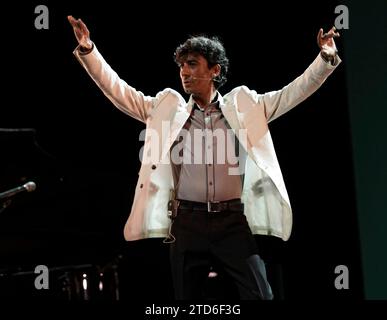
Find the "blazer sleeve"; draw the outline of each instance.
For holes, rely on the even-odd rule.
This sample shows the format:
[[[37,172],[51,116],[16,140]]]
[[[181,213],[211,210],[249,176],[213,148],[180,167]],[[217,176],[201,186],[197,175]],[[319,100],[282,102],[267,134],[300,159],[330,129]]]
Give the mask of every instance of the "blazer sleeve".
[[[134,118],[145,123],[150,111],[152,110],[154,103],[154,97],[146,96],[141,92],[130,86],[123,80],[116,73],[105,60],[94,45],[93,50],[89,53],[83,54],[76,48],[73,53],[90,76],[110,101],[120,110]]]
[[[256,99],[264,105],[265,113],[267,121],[269,122],[277,118],[291,109],[303,101],[317,90],[324,82],[327,78],[340,63],[341,59],[337,56],[337,62],[334,66],[324,60],[319,54],[304,72],[304,73],[280,90],[266,93],[262,95],[257,95]]]

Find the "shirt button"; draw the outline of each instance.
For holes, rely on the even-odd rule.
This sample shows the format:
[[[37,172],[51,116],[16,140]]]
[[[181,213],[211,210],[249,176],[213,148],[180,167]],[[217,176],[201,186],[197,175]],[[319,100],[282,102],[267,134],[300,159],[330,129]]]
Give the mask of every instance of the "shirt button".
[[[143,188],[143,184],[140,184],[140,188]]]
[[[212,186],[212,182],[210,180],[209,185]]]

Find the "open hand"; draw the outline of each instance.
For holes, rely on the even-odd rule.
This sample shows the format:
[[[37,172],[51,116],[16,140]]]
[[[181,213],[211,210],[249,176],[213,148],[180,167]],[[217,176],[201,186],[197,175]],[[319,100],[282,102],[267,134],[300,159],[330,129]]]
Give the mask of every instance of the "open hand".
[[[336,32],[336,28],[334,26],[327,32],[329,33],[324,33],[322,28],[320,28],[320,29],[317,36],[317,42],[320,49],[330,56],[334,56],[336,54],[337,50],[335,43],[334,38],[339,37],[340,37],[340,33]]]
[[[67,17],[70,24],[72,25],[75,36],[80,46],[86,49],[91,49],[93,44],[91,40],[90,39],[90,33],[87,27],[81,19],[76,19],[72,16],[71,15]]]

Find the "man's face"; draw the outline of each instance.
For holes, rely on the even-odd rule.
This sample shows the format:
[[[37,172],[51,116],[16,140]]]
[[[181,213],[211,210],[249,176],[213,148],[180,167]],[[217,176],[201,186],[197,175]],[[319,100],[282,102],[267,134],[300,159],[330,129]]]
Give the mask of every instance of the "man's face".
[[[213,84],[214,68],[209,69],[207,61],[202,55],[196,54],[188,54],[180,63],[180,76],[185,93],[199,95],[207,92],[211,89]]]

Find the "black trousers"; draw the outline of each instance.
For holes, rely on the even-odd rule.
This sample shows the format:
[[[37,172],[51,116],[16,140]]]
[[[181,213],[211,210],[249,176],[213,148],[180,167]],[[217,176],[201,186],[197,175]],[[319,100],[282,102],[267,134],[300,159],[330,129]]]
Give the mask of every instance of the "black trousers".
[[[246,300],[259,299],[272,299],[271,289],[266,278],[266,272],[264,264],[257,253],[256,243],[243,212],[226,211],[214,213],[210,213],[179,209],[177,216],[173,221],[171,232],[176,239],[170,246],[170,259],[176,299],[180,300],[193,299],[202,299],[204,283],[207,279],[210,268],[214,263],[222,268],[225,273],[232,278],[238,290],[240,299]]]

